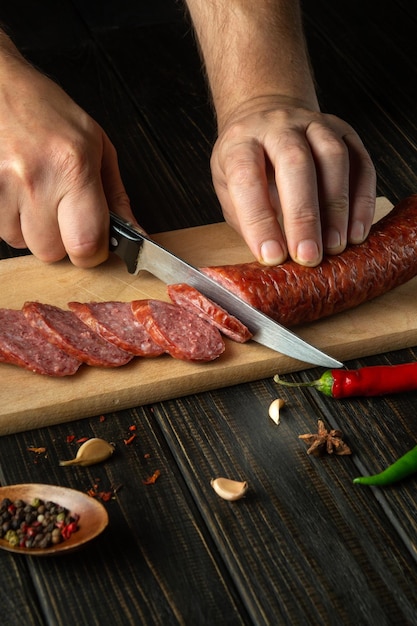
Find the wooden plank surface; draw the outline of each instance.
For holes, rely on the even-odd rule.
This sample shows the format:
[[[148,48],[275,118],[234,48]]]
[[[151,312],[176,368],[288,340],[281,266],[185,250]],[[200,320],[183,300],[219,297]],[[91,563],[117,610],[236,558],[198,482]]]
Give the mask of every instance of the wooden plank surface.
[[[225,353],[215,362],[196,364],[176,360],[166,355],[155,359],[136,359],[123,368],[109,369],[82,367],[75,376],[62,379],[46,378],[9,365],[2,365],[2,384],[0,392],[0,430],[1,434],[70,420],[186,395],[200,391],[218,388],[284,373],[304,369],[309,366],[252,342],[242,345],[227,340]],[[20,308],[26,300],[36,300],[65,307],[68,301],[130,300],[150,297],[167,299],[165,285],[147,272],[138,277],[128,274],[122,261],[113,255],[106,264],[92,270],[82,270],[65,261],[52,265],[45,265],[32,256],[3,260],[0,266],[1,295],[0,307]],[[341,360],[349,359],[413,345],[417,342],[417,294],[416,281],[412,281],[393,292],[354,310],[297,329],[298,335]],[[250,260],[250,254],[240,237],[224,223],[211,225],[162,234],[155,237],[164,245],[197,266]],[[390,204],[381,200],[378,204],[378,215],[389,209]],[[16,389],[23,389],[21,394],[12,393]]]

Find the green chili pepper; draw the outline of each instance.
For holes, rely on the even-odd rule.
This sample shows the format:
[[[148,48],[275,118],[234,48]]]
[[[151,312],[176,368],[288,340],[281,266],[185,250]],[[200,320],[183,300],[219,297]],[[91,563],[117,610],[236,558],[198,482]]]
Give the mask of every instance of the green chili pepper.
[[[353,480],[354,484],[384,486],[392,484],[401,480],[417,472],[417,446],[415,446],[391,465],[381,472],[375,475],[358,477]]]

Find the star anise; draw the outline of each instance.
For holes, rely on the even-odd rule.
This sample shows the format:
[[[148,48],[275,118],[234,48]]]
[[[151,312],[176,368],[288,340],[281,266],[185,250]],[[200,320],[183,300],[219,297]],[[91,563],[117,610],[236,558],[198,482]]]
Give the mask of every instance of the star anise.
[[[307,453],[316,456],[320,456],[325,453],[330,454],[343,455],[347,455],[351,454],[351,450],[343,440],[343,433],[339,430],[333,429],[329,431],[325,428],[324,422],[322,420],[318,420],[318,431],[315,435],[311,433],[300,435],[299,438],[305,441],[309,446]]]

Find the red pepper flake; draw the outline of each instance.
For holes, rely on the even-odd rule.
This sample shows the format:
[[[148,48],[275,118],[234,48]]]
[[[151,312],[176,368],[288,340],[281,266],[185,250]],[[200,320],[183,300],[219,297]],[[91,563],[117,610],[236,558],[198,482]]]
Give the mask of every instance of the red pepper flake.
[[[113,497],[113,491],[108,491],[106,492],[99,492],[99,494],[98,495],[101,500],[105,502],[110,501]]]
[[[83,443],[89,439],[88,437],[83,437],[76,440],[76,444]]]
[[[67,435],[66,440],[67,443],[72,443],[74,441],[75,437],[75,435]]]
[[[99,421],[102,422],[104,422],[106,418],[104,417],[106,416],[102,415],[99,417]]]
[[[131,431],[132,432],[137,430],[137,426],[136,425],[133,425],[129,426],[129,431]]]
[[[151,457],[150,453],[146,453],[145,455],[144,453],[144,458],[147,459],[151,458]]]
[[[156,470],[153,474],[153,475],[147,478],[146,480],[142,481],[144,485],[150,485],[155,483],[159,477],[161,473],[160,470]]]
[[[122,484],[109,490],[99,490],[98,482],[91,487],[91,488],[86,491],[87,495],[91,497],[96,498],[104,502],[107,502],[116,497],[116,493],[122,488]]]
[[[42,454],[46,452],[46,448],[44,447],[28,447],[27,450],[35,453],[36,454]]]
[[[127,445],[131,444],[136,437],[137,436],[136,434],[132,434],[128,439],[124,439],[124,444]]]

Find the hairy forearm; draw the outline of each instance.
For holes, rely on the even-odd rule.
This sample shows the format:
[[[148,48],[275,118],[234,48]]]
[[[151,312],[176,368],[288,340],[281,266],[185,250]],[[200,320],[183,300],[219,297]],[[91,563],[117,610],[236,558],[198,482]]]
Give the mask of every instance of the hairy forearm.
[[[279,95],[290,99],[310,108],[318,108],[302,27],[299,4],[298,0],[186,0],[204,60],[219,124],[225,123],[232,112],[259,98]]]
[[[4,29],[0,23],[0,72],[1,84],[2,86],[15,85],[16,79],[16,68],[29,67],[29,65],[16,47],[12,40],[8,35],[5,28]]]

